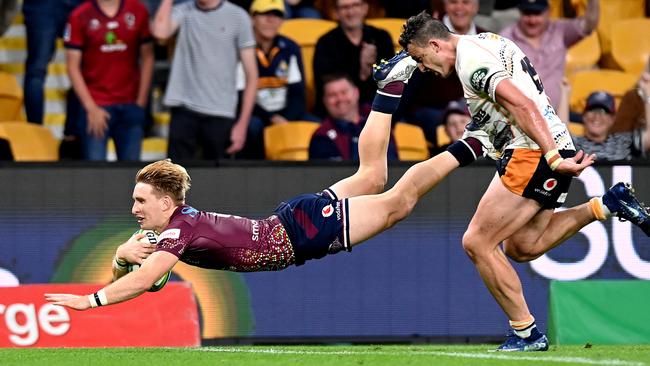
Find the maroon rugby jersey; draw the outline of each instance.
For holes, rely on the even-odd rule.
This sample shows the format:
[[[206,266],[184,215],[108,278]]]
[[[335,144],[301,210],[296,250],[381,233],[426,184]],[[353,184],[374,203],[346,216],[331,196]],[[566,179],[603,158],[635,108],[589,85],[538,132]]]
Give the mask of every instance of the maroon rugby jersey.
[[[179,260],[188,264],[204,268],[246,272],[250,271],[281,270],[294,263],[295,259],[293,248],[285,230],[277,216],[272,216],[266,219],[256,220],[235,216],[203,211],[199,211],[188,205],[183,205],[178,207],[172,215],[169,224],[159,236],[156,251],[164,251],[174,254]]]

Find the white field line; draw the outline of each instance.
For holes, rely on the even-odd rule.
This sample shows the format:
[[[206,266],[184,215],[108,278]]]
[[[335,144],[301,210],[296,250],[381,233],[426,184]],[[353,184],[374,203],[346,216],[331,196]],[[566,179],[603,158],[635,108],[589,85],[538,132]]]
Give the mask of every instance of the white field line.
[[[430,351],[410,351],[399,353],[406,355],[438,356],[473,359],[483,359],[512,361],[551,362],[579,364],[614,366],[647,366],[642,362],[627,361],[615,359],[603,359],[599,360],[580,357],[538,356],[526,356],[498,354],[493,353],[489,354],[456,352]],[[200,348],[191,348],[192,351],[209,352],[236,353],[267,354],[285,354],[308,355],[384,355],[394,356],[397,352],[379,351],[320,351],[298,350],[289,350],[268,348],[264,349],[259,349],[220,347],[202,347]]]

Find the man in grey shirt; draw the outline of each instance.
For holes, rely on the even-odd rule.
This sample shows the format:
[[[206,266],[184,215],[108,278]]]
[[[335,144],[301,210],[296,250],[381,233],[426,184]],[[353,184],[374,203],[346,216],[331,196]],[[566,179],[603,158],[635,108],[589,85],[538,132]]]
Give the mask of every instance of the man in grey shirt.
[[[575,147],[579,150],[583,150],[589,154],[596,154],[598,160],[606,160],[610,161],[621,160],[627,160],[637,157],[645,157],[650,149],[650,129],[648,129],[647,122],[645,128],[638,129],[631,132],[610,133],[609,131],[614,123],[615,109],[615,98],[610,94],[603,91],[598,91],[589,95],[583,115],[583,121],[585,128],[585,132],[584,136],[574,136]]]
[[[176,161],[196,158],[215,159],[240,151],[245,143],[248,124],[254,103],[258,76],[255,54],[255,44],[249,15],[242,9],[224,0],[199,0],[173,5],[171,0],[163,0],[155,16],[152,28],[153,35],[160,39],[168,39],[178,31],[173,61],[164,103],[171,108],[168,156]],[[237,103],[236,76],[237,64],[240,60],[243,66],[246,82],[238,118],[235,122]],[[200,146],[201,156],[196,155]]]

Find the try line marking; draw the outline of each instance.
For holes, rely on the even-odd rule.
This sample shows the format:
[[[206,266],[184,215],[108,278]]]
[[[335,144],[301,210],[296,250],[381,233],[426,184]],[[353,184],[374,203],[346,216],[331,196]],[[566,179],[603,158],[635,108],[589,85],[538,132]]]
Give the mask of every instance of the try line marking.
[[[410,351],[399,353],[403,354],[428,356],[439,356],[461,358],[499,360],[511,361],[552,362],[576,364],[600,365],[609,366],[646,366],[646,364],[641,362],[627,361],[615,359],[600,359],[600,360],[578,357],[540,356],[535,357],[531,356],[522,356],[510,354],[490,354],[455,352],[431,351]],[[232,347],[204,347],[200,348],[190,348],[191,351],[208,352],[235,353],[270,354],[323,355],[381,355],[394,356],[397,352],[379,351],[321,351],[299,350],[291,350],[268,348],[253,348],[255,349]]]

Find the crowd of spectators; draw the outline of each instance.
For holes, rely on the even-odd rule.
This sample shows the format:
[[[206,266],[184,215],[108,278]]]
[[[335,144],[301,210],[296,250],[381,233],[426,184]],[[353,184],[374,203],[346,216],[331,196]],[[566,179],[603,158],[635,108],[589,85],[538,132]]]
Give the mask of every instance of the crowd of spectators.
[[[166,46],[162,61],[170,64],[163,101],[170,115],[167,156],[175,160],[235,158],[264,159],[264,129],[269,126],[307,120],[322,123],[313,136],[309,152],[310,159],[353,160],[359,157],[355,145],[377,88],[372,79],[372,65],[393,56],[395,42],[388,31],[366,23],[370,16],[405,18],[424,10],[434,13],[453,33],[468,35],[491,31],[511,39],[528,55],[527,70],[549,96],[552,104],[564,121],[584,121],[585,136],[575,136],[578,147],[610,160],[647,156],[648,107],[650,103],[650,70],[643,72],[637,85],[624,95],[618,107],[611,95],[603,91],[589,95],[585,111],[569,111],[567,99],[571,89],[565,81],[565,60],[569,48],[597,29],[599,18],[599,0],[586,0],[584,15],[566,19],[552,19],[548,0],[481,1],[477,0],[415,0],[399,2],[368,0],[22,0],[27,42],[24,84],[24,109],[28,122],[44,123],[44,86],[47,67],[53,56],[57,36],[65,39],[67,71],[71,82],[62,148],[71,141],[78,143],[78,153],[62,154],[90,160],[105,160],[108,137],[114,140],[118,160],[139,160],[141,141],[147,133],[155,47]],[[471,117],[462,102],[463,90],[456,74],[446,79],[416,70],[406,89],[395,119],[421,126],[433,154],[445,148],[437,145],[442,130],[446,140],[457,140]],[[289,35],[279,34],[284,20],[297,17],[335,19],[337,26],[316,40],[312,75],[306,75],[300,47]],[[623,141],[616,146],[629,145],[630,153],[621,153],[622,147],[610,157],[603,143],[610,140]],[[314,77],[315,107],[307,109],[306,80]],[[398,158],[393,138],[388,158]],[[498,18],[501,9],[517,15]]]

